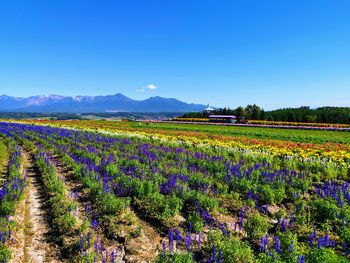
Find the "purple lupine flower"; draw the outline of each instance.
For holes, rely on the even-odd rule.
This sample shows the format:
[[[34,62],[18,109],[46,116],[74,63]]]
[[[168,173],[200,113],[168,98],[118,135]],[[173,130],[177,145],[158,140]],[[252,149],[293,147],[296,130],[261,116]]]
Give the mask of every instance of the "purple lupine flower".
[[[288,224],[288,228],[291,228],[292,224],[294,223],[295,219],[294,217],[290,217],[292,218],[290,219]]]
[[[310,233],[309,237],[309,241],[310,249],[313,245],[313,240],[314,236],[313,233]]]
[[[98,253],[98,236],[97,238],[94,242],[94,249],[95,253]]]
[[[243,229],[243,218],[244,220],[243,215],[241,218],[240,216],[239,225],[239,230],[242,231]]]
[[[91,236],[91,232],[88,232],[87,237],[88,248],[89,246],[90,248]]]
[[[116,254],[114,249],[111,253],[111,263],[115,263],[115,260]]]
[[[268,203],[266,203],[266,206],[264,207],[264,211],[267,215],[268,213]]]
[[[287,227],[287,223],[285,218],[283,218],[281,224],[281,231],[284,232],[286,231]]]
[[[174,234],[173,228],[170,228],[169,231],[168,235],[169,245],[170,252],[173,252],[173,248]]]
[[[222,263],[223,261],[222,255],[222,251],[220,250],[218,254],[217,261],[217,263]]]
[[[297,257],[299,258],[296,260],[298,260],[297,263],[305,263],[305,257],[306,256],[302,255]]]
[[[166,244],[163,240],[162,247],[162,256],[165,257],[166,253]]]
[[[267,233],[264,237],[260,238],[260,252],[264,253],[266,250],[268,246],[269,238]]]
[[[200,250],[201,242],[201,235],[199,232],[198,237],[198,250]]]
[[[209,260],[210,263],[214,263],[216,259],[216,250],[217,250],[215,245],[213,245],[210,259]]]
[[[190,232],[187,232],[186,235],[185,242],[187,251],[190,251],[191,243],[191,236]]]
[[[323,244],[328,247],[329,245],[329,240],[328,229],[326,232],[325,238],[324,236]]]
[[[98,225],[98,221],[94,218],[91,222],[90,227],[94,229],[95,227],[96,229]]]
[[[176,230],[175,237],[176,241],[182,241],[181,232],[179,228]]]
[[[280,254],[281,252],[282,254],[282,250],[280,246],[280,241],[278,237],[279,236],[274,236],[274,240],[275,244],[274,245],[276,252]]]
[[[83,236],[80,236],[79,249],[80,252],[84,251],[83,250]]]
[[[103,243],[101,240],[100,244],[100,248],[101,252],[105,251],[105,248]]]
[[[288,248],[290,250],[288,251],[294,252],[294,243],[291,243]]]

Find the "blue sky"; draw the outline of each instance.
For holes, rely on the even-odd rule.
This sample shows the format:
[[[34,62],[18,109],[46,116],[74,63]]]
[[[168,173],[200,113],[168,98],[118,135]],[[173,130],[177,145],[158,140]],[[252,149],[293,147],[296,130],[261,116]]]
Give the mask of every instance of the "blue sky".
[[[350,1],[346,0],[226,0],[116,0],[112,1],[44,0],[1,0],[0,5],[0,94],[24,96],[43,94],[78,95],[106,95],[120,92],[132,98],[143,99],[152,96],[175,97],[183,101],[233,107],[255,103],[267,109],[283,107],[309,105],[313,107],[327,105],[350,106]]]

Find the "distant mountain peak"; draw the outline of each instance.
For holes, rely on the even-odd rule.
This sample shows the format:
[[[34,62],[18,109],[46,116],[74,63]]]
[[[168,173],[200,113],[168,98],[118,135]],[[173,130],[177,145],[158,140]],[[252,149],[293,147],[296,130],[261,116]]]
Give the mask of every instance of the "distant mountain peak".
[[[134,100],[120,93],[113,94],[115,95],[97,96],[84,96],[80,95],[76,96],[63,96],[54,94],[33,96],[25,98],[12,97],[4,94],[0,96],[0,111],[38,112],[73,112],[77,113],[86,112],[102,112],[113,111],[136,112],[177,112],[200,111],[204,109],[205,105],[200,104],[188,103],[180,101],[174,98],[165,98],[158,96],[151,97],[144,100]]]

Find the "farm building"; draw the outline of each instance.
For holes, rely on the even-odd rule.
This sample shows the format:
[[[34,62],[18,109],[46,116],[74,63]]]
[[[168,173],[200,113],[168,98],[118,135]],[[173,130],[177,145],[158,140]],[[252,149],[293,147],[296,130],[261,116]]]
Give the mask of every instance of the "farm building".
[[[237,119],[236,116],[232,115],[209,115],[209,121],[211,122],[228,123],[235,123]]]
[[[212,108],[209,104],[207,106],[203,111],[204,114],[210,114],[216,109]]]

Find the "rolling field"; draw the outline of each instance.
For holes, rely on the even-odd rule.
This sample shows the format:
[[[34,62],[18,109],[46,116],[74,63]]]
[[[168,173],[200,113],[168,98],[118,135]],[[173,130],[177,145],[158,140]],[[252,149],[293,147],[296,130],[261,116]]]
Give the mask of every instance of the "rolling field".
[[[350,244],[350,132],[333,131],[293,130],[241,127],[224,127],[207,125],[102,121],[29,121],[22,122],[0,122],[0,170],[4,171],[0,191],[0,262],[201,262],[205,263],[242,262],[349,262]]]

